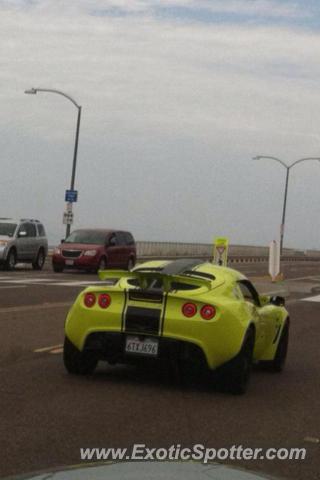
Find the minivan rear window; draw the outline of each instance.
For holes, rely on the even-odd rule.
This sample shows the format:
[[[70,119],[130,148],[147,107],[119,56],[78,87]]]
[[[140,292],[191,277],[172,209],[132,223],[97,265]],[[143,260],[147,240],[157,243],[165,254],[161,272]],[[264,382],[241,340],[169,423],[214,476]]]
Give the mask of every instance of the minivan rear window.
[[[106,240],[106,233],[98,231],[93,231],[79,230],[71,233],[71,234],[65,241],[65,243],[71,243],[90,244],[94,244],[101,245],[105,244]]]

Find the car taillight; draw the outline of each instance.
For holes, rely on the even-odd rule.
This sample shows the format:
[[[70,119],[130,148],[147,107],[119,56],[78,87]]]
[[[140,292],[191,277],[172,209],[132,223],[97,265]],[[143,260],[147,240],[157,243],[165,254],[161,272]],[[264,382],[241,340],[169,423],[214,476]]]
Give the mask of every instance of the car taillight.
[[[84,302],[85,306],[89,308],[93,307],[96,301],[96,296],[92,293],[86,293],[84,297]]]
[[[111,303],[111,299],[110,295],[106,294],[100,294],[98,298],[98,303],[101,308],[108,308]]]
[[[184,316],[189,317],[189,318],[194,316],[197,312],[197,308],[195,304],[191,303],[185,303],[182,308],[182,312]]]
[[[209,320],[215,317],[216,311],[215,307],[214,307],[210,305],[204,305],[201,309],[200,314],[203,319],[208,320]]]

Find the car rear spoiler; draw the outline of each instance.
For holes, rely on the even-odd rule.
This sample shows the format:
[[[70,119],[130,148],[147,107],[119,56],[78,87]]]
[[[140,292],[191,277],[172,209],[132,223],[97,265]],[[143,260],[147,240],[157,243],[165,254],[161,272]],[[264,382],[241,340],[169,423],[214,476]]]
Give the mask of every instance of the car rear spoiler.
[[[198,287],[204,287],[209,290],[213,288],[213,281],[205,278],[198,278],[189,274],[180,274],[176,275],[168,274],[157,271],[138,271],[116,270],[101,270],[98,274],[101,281],[113,280],[117,283],[123,279],[129,280],[132,279],[137,279],[139,282],[140,289],[146,290],[151,280],[162,280],[164,292],[170,291],[173,283],[181,283],[189,285],[194,285]]]

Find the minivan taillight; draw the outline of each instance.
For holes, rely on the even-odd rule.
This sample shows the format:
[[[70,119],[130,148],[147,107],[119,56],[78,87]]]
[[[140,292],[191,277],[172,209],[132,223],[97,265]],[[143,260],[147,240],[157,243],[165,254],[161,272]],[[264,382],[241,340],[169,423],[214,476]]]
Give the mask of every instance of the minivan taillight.
[[[108,308],[111,303],[111,299],[110,295],[106,294],[100,294],[98,298],[98,303],[101,308]]]
[[[85,306],[89,308],[93,307],[96,301],[96,296],[92,293],[86,293],[84,297],[84,302]]]

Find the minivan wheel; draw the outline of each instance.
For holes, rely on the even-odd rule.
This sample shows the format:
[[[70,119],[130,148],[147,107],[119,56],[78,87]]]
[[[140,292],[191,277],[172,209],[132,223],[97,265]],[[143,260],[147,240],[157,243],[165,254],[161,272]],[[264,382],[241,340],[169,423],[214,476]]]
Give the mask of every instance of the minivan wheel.
[[[99,262],[98,267],[96,271],[97,273],[100,270],[105,270],[107,267],[107,261],[105,257],[102,257]]]
[[[53,264],[52,266],[55,273],[59,273],[63,272],[63,267],[62,267],[58,265]]]
[[[7,257],[5,264],[5,268],[8,270],[12,270],[15,268],[16,260],[16,252],[12,249],[11,249],[8,254]]]
[[[38,253],[35,261],[31,263],[34,270],[42,270],[43,267],[45,262],[45,254],[43,250],[44,249],[40,249]]]
[[[131,258],[128,260],[127,269],[129,271],[131,271],[135,264],[134,260],[135,259]]]

